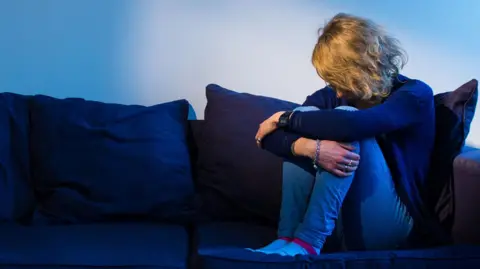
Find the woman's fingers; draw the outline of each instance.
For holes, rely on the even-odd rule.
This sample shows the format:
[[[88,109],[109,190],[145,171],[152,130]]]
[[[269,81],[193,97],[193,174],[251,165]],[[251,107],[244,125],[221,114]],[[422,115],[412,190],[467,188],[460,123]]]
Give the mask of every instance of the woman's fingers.
[[[333,174],[339,177],[347,177],[353,174],[351,173],[353,172],[346,172],[339,169],[333,169],[335,170],[331,171]]]
[[[262,125],[260,125],[255,136],[255,139],[257,140],[259,139],[260,141],[263,137],[263,134]]]
[[[354,152],[350,151],[349,151],[345,154],[345,158],[349,160],[353,160],[357,161],[360,160],[360,155]]]
[[[355,171],[356,170],[358,166],[354,165],[356,166],[344,164],[337,164],[336,167],[336,169],[340,170],[344,172],[350,173]]]
[[[259,125],[259,128],[256,135],[255,136],[255,140],[258,142],[256,143],[260,143],[263,138],[267,135],[274,131],[276,128],[276,123],[270,120],[266,120]]]
[[[261,138],[257,138],[259,137],[257,135],[255,138],[255,141],[258,147],[261,147]]]
[[[265,134],[264,135],[263,127],[263,123],[259,125],[259,128],[255,136],[255,140],[258,147],[259,146],[260,148],[261,144],[261,141],[263,138]]]
[[[359,160],[357,160],[346,158],[341,159],[338,163],[338,164],[344,165],[353,166],[357,167],[359,164]]]
[[[341,155],[343,155],[345,159],[349,160],[353,160],[356,161],[360,160],[360,155],[352,151],[356,148],[351,145],[352,144],[344,143],[336,143],[341,147],[340,150],[342,152]]]
[[[261,136],[259,132],[257,132],[255,136],[255,139],[256,141],[261,140]]]

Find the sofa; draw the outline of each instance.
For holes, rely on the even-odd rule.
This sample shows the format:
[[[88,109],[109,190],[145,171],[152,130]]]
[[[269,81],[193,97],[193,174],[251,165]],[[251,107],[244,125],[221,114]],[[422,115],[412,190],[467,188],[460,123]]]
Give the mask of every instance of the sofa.
[[[211,84],[206,88],[207,104],[204,121],[195,119],[195,112],[186,100],[177,100],[152,106],[111,104],[77,98],[60,99],[43,95],[25,96],[12,93],[0,93],[0,268],[155,268],[170,269],[193,268],[213,269],[256,268],[355,268],[480,268],[480,149],[464,145],[476,104],[478,83],[474,79],[458,89],[436,97],[438,130],[448,130],[438,135],[438,144],[448,138],[450,142],[446,148],[437,147],[431,163],[442,167],[428,196],[437,220],[451,240],[440,244],[426,244],[419,248],[376,251],[347,251],[328,241],[324,252],[319,256],[284,257],[253,252],[245,249],[260,247],[275,239],[281,190],[281,159],[257,148],[253,137],[259,122],[273,112],[294,108],[297,104],[273,98],[237,92]],[[443,126],[447,115],[454,119],[449,126]]]

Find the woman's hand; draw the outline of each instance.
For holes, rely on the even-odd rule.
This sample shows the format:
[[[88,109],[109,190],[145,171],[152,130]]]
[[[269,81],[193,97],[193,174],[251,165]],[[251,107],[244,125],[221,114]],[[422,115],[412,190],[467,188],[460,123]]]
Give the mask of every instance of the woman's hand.
[[[277,129],[277,124],[281,115],[285,112],[281,111],[274,114],[259,125],[259,128],[255,136],[255,138],[256,142],[259,147],[261,146],[261,142],[264,137]]]
[[[327,171],[339,177],[345,177],[350,175],[358,168],[360,156],[352,151],[355,148],[348,144],[332,141],[322,140],[320,142],[319,155],[317,160],[317,164]],[[314,140],[304,138],[300,138],[295,144],[294,152],[297,154],[308,157],[314,160],[316,152],[316,141]]]

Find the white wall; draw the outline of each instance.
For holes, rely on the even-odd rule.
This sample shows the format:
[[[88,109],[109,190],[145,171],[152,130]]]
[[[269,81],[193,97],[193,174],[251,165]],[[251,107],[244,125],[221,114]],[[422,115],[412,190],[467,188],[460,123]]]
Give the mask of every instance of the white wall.
[[[25,94],[40,93],[61,97],[75,96],[110,102],[151,104],[184,97],[191,102],[201,119],[206,101],[203,87],[210,83],[216,83],[239,91],[272,96],[301,103],[305,96],[323,86],[310,63],[310,55],[317,36],[317,30],[328,18],[341,11],[367,16],[383,24],[402,41],[410,56],[410,61],[405,70],[406,75],[427,81],[437,93],[452,90],[473,77],[480,79],[480,54],[478,50],[480,46],[480,1],[470,0],[379,1],[375,0],[323,0],[129,0],[0,0],[0,91],[12,91]],[[469,142],[480,147],[480,116],[473,121]]]

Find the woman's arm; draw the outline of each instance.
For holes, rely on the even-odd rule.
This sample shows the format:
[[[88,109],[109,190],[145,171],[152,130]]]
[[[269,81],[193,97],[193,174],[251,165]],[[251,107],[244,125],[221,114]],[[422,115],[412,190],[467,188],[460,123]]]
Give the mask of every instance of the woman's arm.
[[[424,83],[419,81],[411,80],[404,85],[392,94],[384,103],[371,108],[357,111],[333,110],[328,110],[301,112],[297,112],[292,115],[289,123],[288,130],[303,136],[312,137],[322,140],[347,141],[356,141],[401,129],[420,122],[425,118],[429,111],[434,109],[432,89]]]
[[[279,157],[286,158],[292,157],[294,156],[291,150],[292,144],[297,140],[303,136],[294,133],[290,133],[286,131],[281,129],[274,130],[275,131],[263,138],[261,144],[262,148]]]
[[[293,143],[302,136],[293,132],[287,131],[282,129],[278,129],[263,138],[261,144],[262,148],[280,157],[287,158],[293,156],[291,149]],[[317,107],[321,109],[331,109],[335,107],[340,101],[336,96],[335,92],[329,87],[324,88],[319,90],[313,94],[307,97],[305,101],[301,106],[313,106]]]

